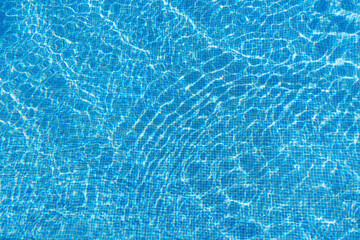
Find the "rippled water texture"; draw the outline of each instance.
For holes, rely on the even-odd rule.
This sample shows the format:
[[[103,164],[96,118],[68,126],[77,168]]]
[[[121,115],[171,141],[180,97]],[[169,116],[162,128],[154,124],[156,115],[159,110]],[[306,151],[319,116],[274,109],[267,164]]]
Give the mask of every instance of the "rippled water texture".
[[[360,101],[360,4],[358,0],[262,0],[111,0],[1,0],[0,8],[0,239],[7,239],[252,239],[290,239],[349,240],[360,239]]]

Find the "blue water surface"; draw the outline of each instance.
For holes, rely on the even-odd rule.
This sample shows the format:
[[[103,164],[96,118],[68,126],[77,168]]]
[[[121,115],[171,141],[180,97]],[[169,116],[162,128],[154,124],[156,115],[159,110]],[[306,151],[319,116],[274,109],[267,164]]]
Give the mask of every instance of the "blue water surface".
[[[0,239],[230,239],[285,239],[354,240],[360,238],[360,4],[357,0],[85,0],[2,0],[0,7]]]

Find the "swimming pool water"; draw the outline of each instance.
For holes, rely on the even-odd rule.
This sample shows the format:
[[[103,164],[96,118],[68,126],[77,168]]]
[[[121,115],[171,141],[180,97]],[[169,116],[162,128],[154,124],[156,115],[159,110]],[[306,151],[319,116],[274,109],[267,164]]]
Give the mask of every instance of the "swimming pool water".
[[[355,0],[129,0],[2,0],[0,7],[0,239],[278,239],[360,239],[360,81],[360,2]]]

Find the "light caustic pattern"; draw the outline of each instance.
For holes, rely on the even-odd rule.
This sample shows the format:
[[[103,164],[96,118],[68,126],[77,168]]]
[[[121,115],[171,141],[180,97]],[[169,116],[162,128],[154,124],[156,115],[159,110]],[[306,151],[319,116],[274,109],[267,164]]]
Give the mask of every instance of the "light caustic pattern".
[[[359,73],[360,55],[359,28],[360,5],[352,0],[243,1],[167,0],[157,1],[101,0],[3,0],[0,5],[0,237],[8,239],[359,239],[360,213]]]

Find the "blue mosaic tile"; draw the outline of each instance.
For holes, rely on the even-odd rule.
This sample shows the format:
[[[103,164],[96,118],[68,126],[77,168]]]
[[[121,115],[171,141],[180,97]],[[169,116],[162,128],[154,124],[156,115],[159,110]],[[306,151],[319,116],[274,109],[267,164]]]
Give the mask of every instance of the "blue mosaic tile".
[[[351,240],[360,239],[360,90],[360,3],[356,0],[282,0],[27,0],[2,0],[0,4],[0,239],[211,239],[216,240],[259,239],[342,239]]]

